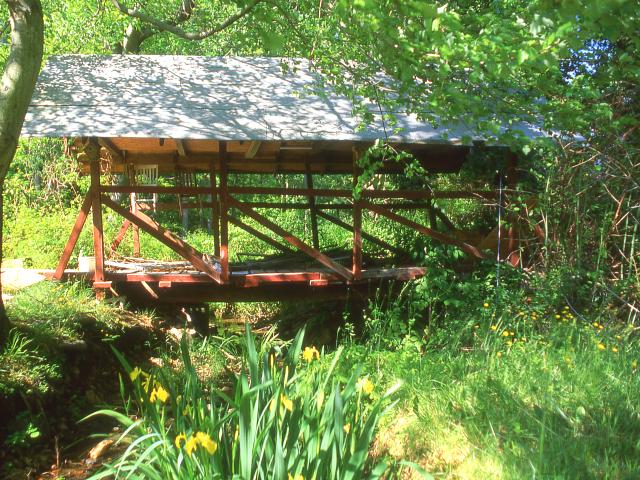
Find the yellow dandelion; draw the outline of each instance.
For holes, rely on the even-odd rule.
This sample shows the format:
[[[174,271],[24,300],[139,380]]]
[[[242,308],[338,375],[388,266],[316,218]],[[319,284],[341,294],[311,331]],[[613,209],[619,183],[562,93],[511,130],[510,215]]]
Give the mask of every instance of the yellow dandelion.
[[[614,337],[618,340],[620,340],[623,338],[619,335],[617,335]]]
[[[489,303],[485,302],[483,305],[484,308],[489,308],[490,304],[489,306]]]
[[[510,340],[506,342],[506,345],[509,347],[511,347],[513,344],[514,343]]]
[[[593,322],[593,326],[597,328],[599,326],[598,322]]]
[[[152,391],[150,395],[150,401],[152,402],[156,402],[154,401],[159,400],[163,403],[167,403],[166,402],[169,397],[169,393],[161,386],[163,385],[158,384]]]
[[[306,347],[302,353],[302,359],[308,363],[312,362],[314,358],[320,359],[319,358],[319,353],[315,346],[311,346],[313,347]]]
[[[283,394],[282,393],[280,398],[281,402],[282,406],[283,405],[285,409],[291,412],[293,411],[293,402],[289,399]]]
[[[493,331],[496,331],[497,330],[497,326],[495,325],[491,325],[490,329]]]
[[[559,320],[560,319],[562,318],[560,314],[556,314],[555,317],[555,318]]]
[[[631,366],[633,370],[636,370],[638,365],[637,361],[635,359],[633,362],[632,360]]]
[[[304,480],[304,479],[303,475],[299,474],[295,474],[295,476],[292,476],[289,472],[288,476],[288,480]]]
[[[617,353],[618,353],[618,348],[616,347],[612,347],[612,352]]]
[[[348,423],[343,426],[344,433],[349,434],[351,429],[351,425],[352,424]]]
[[[197,437],[191,436],[187,439],[184,447],[186,452],[190,457],[197,448],[198,442],[196,438]]]
[[[511,331],[510,334],[511,336],[515,336],[515,332]]]
[[[501,356],[502,358],[502,352],[498,352],[497,351],[496,356],[500,358]]]
[[[362,392],[366,395],[370,395],[373,391],[374,387],[373,383],[370,381],[368,377],[359,380],[356,386],[357,390]]]
[[[182,433],[176,436],[174,442],[177,449],[179,449],[181,448],[181,444],[182,442],[186,443],[187,441],[187,439],[186,434]]]
[[[601,323],[598,327],[599,330],[602,330],[604,327]]]
[[[603,343],[599,342],[597,346],[598,350],[601,350],[602,351],[606,349],[606,347]]]
[[[203,446],[206,451],[210,454],[213,455],[217,449],[217,443],[213,440],[211,438],[207,433],[203,432],[196,432],[196,438],[199,444]]]
[[[505,330],[504,332],[503,330],[502,336],[507,337],[510,335],[509,331]]]

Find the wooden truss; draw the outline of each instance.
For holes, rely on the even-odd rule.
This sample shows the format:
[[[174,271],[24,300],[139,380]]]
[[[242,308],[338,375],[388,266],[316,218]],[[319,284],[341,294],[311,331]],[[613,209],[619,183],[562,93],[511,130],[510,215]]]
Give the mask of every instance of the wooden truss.
[[[153,299],[157,299],[174,284],[203,284],[228,288],[250,288],[271,285],[304,285],[314,288],[335,285],[352,285],[384,279],[404,280],[424,275],[424,268],[414,267],[363,270],[362,249],[363,239],[399,256],[408,257],[401,249],[362,230],[362,213],[367,210],[443,243],[456,246],[476,260],[485,256],[476,246],[457,238],[451,233],[444,233],[435,229],[438,219],[451,231],[453,226],[443,213],[432,206],[433,199],[472,199],[495,201],[496,191],[475,191],[363,190],[359,198],[354,198],[353,190],[314,188],[312,162],[304,163],[305,188],[228,186],[228,155],[226,142],[219,142],[219,153],[208,161],[209,186],[101,185],[100,147],[116,158],[124,161],[127,156],[107,139],[90,140],[83,151],[83,161],[89,165],[91,184],[53,276],[62,280],[81,231],[91,210],[96,265],[92,280],[95,288],[113,288],[115,283],[140,283]],[[105,270],[104,235],[102,221],[103,205],[123,217],[123,223],[110,245],[109,254],[116,252],[129,229],[134,230],[134,254],[140,254],[138,231],[143,231],[173,250],[193,267],[193,273],[121,273]],[[159,224],[144,212],[152,209],[163,210],[177,207],[171,204],[158,202],[152,206],[136,200],[136,194],[161,194],[210,196],[210,200],[194,203],[183,203],[179,208],[210,208],[214,255],[205,255]],[[279,272],[243,273],[233,272],[229,264],[229,227],[230,223],[284,253],[303,252],[323,267],[311,272]],[[353,252],[349,269],[321,251],[318,227],[319,217],[352,233]],[[312,240],[311,245],[258,212],[257,208],[306,209],[310,211]],[[305,202],[252,202],[239,200],[236,195],[277,195],[305,198]],[[421,209],[428,212],[430,228],[400,215],[395,211]],[[131,205],[125,208],[108,196],[115,193],[129,194]],[[351,209],[353,222],[348,223],[327,211]],[[241,216],[250,218],[270,233],[266,234],[244,222]],[[350,203],[335,204],[319,202],[317,198],[330,199],[347,199]],[[353,175],[355,184],[358,173],[356,166],[357,152],[353,150]],[[242,216],[231,215],[231,210],[238,212]]]

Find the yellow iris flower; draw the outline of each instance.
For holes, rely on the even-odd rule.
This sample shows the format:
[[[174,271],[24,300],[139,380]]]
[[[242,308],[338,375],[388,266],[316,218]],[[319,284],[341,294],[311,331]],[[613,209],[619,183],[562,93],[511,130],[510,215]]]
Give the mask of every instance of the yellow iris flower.
[[[150,395],[150,401],[152,402],[156,402],[154,401],[159,400],[163,403],[167,403],[166,402],[169,397],[169,393],[159,384],[157,384],[156,388],[153,389]]]
[[[308,363],[312,362],[314,358],[319,359],[319,352],[314,345],[313,347],[306,347],[302,353],[302,359]]]

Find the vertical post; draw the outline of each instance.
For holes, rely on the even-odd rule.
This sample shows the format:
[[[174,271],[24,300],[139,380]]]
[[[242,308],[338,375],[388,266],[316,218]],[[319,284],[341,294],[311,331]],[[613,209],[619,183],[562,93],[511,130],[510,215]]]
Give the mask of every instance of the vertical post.
[[[141,256],[140,248],[139,229],[138,225],[132,224],[133,250],[133,256],[137,258]],[[128,182],[130,186],[135,186],[137,182],[136,181],[136,176],[135,165],[129,164],[128,172],[129,182]],[[132,192],[130,195],[130,210],[132,214],[136,215],[138,210],[136,193]]]
[[[212,206],[211,209],[211,218],[212,232],[214,240],[214,254],[216,257],[220,257],[220,230],[219,207],[216,181],[215,160],[213,157],[210,161],[210,175],[211,197]]]
[[[435,208],[434,208],[432,199],[429,199],[427,208],[428,216],[429,214],[430,228],[436,230],[437,228],[437,221]]]
[[[308,200],[308,204],[310,211],[311,222],[312,232],[312,239],[313,247],[317,250],[319,250],[319,239],[318,224],[317,215],[316,200],[314,195],[309,195]],[[305,188],[313,189],[313,182],[312,173],[310,165],[307,160],[305,163]]]
[[[230,274],[229,269],[228,227],[228,167],[227,162],[228,158],[226,141],[219,141],[220,173],[220,259],[222,274],[222,279],[223,283],[228,283]]]
[[[361,233],[362,223],[362,208],[360,199],[353,198],[353,252],[352,271],[354,280],[360,280],[362,277],[362,237]],[[353,187],[356,187],[360,171],[357,162],[359,155],[359,151],[354,146],[353,151]]]
[[[95,265],[94,282],[100,282],[104,281],[104,243],[103,234],[102,211],[100,180],[100,148],[96,140],[92,139],[84,151],[88,157],[90,168],[91,191],[92,201],[91,205],[93,225],[93,236]]]

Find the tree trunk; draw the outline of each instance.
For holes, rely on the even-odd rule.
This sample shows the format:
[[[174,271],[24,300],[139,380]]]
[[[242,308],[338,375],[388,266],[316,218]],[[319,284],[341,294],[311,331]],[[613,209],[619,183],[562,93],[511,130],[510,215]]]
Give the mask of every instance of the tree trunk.
[[[43,53],[44,31],[42,11],[40,0],[5,0],[9,10],[11,31],[11,49],[5,65],[0,85],[0,195],[10,163],[13,159],[24,120],[40,69]],[[4,344],[8,335],[9,323],[3,303],[0,298],[0,346]],[[2,260],[2,237],[0,233],[0,264]],[[0,200],[0,216],[2,213],[2,204]],[[0,219],[0,228],[3,223]]]

